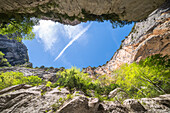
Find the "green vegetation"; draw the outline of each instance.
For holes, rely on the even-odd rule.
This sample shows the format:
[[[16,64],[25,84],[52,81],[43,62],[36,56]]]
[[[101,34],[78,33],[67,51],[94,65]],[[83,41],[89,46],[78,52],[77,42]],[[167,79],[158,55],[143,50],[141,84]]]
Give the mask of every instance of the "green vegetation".
[[[42,79],[37,76],[30,76],[26,77],[22,74],[24,73],[16,72],[6,72],[4,73],[0,73],[0,90],[1,90],[8,87],[15,85],[22,84],[28,84],[34,86],[40,85],[43,81],[42,80]]]
[[[6,66],[10,66],[10,65],[7,59],[3,57],[5,56],[4,55],[0,50],[0,67]]]
[[[56,103],[52,105],[52,110],[54,111],[58,111],[56,110],[60,108],[59,107],[63,105],[64,103],[65,102],[73,98],[74,96],[70,94],[68,94],[66,98],[61,98],[60,96],[59,101],[58,99]]]
[[[68,16],[67,14],[61,14],[57,13],[56,15],[58,16],[59,20],[57,21],[62,22],[64,22],[61,20],[65,20],[67,19],[71,21],[74,21],[76,19],[80,21],[81,22],[93,21],[104,22],[106,19],[106,21],[110,21],[110,24],[111,22],[113,28],[122,27],[125,25],[131,24],[133,22],[124,21],[120,20],[120,19],[118,15],[114,13],[110,14],[106,14],[98,15],[92,14],[84,9],[82,9],[82,11],[83,17],[75,16],[76,15],[72,16]]]
[[[144,60],[140,61],[139,64],[135,63],[129,64],[130,65],[126,64],[122,65],[120,69],[115,71],[114,74],[116,74],[116,84],[117,84],[132,98],[154,97],[157,96],[162,95],[160,94],[170,93],[170,86],[169,88],[170,82],[170,60],[168,56],[161,57],[163,56],[159,55],[160,54],[149,57],[148,57]]]
[[[112,100],[117,98],[109,99],[107,95],[113,90],[118,87],[119,87],[124,90],[128,97],[133,98],[153,97],[158,96],[162,94],[170,93],[170,61],[169,56],[163,56],[163,57],[159,54],[156,55],[152,56],[140,61],[139,63],[125,64],[120,67],[120,69],[114,71],[112,77],[107,75],[97,75],[92,78],[90,78],[88,74],[82,72],[78,69],[74,68],[74,67],[70,69],[64,69],[61,71],[57,72],[56,76],[59,78],[56,83],[51,83],[50,81],[46,81],[45,83],[47,88],[60,86],[59,89],[63,87],[65,87],[72,93],[76,91],[82,91],[84,92],[86,96],[95,97],[99,98],[100,101],[107,100]],[[7,72],[3,73],[0,73],[0,90],[13,85],[22,84],[29,84],[33,86],[39,85],[43,83],[42,79],[37,76],[30,76],[26,77],[22,74],[24,73],[14,72]],[[55,103],[53,106],[54,109],[58,109],[58,107],[62,105],[64,101],[65,101],[74,97],[70,94],[66,97],[68,98],[61,99],[60,98],[56,105]],[[46,93],[42,91],[42,95]],[[125,98],[122,98],[122,102],[123,100]]]
[[[58,86],[62,87],[66,87],[72,92],[76,90],[80,90],[84,92],[86,96],[93,96],[97,97],[101,100],[100,101],[110,99],[106,96],[101,96],[104,95],[108,95],[110,91],[114,90],[117,86],[123,89],[129,96],[129,97],[134,98],[153,97],[161,95],[161,94],[170,93],[170,88],[168,87],[170,84],[170,60],[168,56],[166,56],[162,57],[160,54],[149,57],[148,57],[144,60],[142,60],[138,63],[135,62],[131,64],[126,64],[122,65],[119,69],[112,73],[116,76],[111,77],[107,75],[104,75],[96,77],[98,79],[93,79],[89,77],[87,73],[79,72],[81,71],[75,68],[67,69],[61,72],[56,73],[58,77],[59,75],[59,79],[54,85],[53,83],[52,87],[56,87]]]
[[[46,83],[46,87],[51,87],[52,85],[53,84],[49,81]]]
[[[34,20],[36,19],[32,19],[24,17],[19,17],[21,18],[11,18],[9,21],[1,23],[0,26],[0,34],[5,35],[9,38],[12,39],[14,39],[20,42],[21,42],[22,39],[31,40],[35,37],[35,35],[32,31],[34,25],[38,23]]]
[[[95,92],[95,96],[105,95],[109,94],[109,92],[116,88],[116,85],[112,83],[110,79],[106,79],[108,78],[106,76],[102,76],[98,79],[97,80],[93,80],[90,78],[89,77],[87,73],[79,72],[81,71],[75,68],[70,68],[72,69],[67,69],[64,71],[56,73],[58,74],[56,75],[60,77],[58,81],[52,86],[55,87],[59,86],[63,87],[67,87],[69,91],[73,92],[73,91],[77,90],[81,90],[82,91],[88,96],[92,96],[91,94],[91,90],[94,90]]]

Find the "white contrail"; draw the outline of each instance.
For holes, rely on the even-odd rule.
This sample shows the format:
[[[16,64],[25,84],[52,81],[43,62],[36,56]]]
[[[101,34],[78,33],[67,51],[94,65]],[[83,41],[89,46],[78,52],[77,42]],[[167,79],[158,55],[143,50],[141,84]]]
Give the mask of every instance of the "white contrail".
[[[88,30],[91,25],[90,23],[86,28],[85,28],[71,40],[60,53],[55,59],[54,61],[58,60],[68,47],[72,45],[72,43],[78,39]]]

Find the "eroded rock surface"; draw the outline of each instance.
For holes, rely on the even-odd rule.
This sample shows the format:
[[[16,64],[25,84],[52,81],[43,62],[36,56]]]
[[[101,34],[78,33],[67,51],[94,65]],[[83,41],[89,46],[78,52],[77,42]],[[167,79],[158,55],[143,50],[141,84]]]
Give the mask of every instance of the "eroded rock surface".
[[[71,19],[67,18],[67,19],[64,17],[77,17],[83,19],[85,15],[84,16],[83,10],[93,15],[114,14],[118,15],[121,20],[134,21],[138,21],[142,19],[145,19],[151,12],[157,8],[166,1],[164,0],[141,0],[143,1],[137,0],[23,0],[1,0],[0,7],[0,14],[4,13],[7,14],[12,12],[13,13],[17,13],[35,16],[39,15],[40,17],[44,19],[48,19],[58,21],[62,23],[67,24],[75,25],[81,23],[75,19]]]
[[[136,23],[132,31],[127,38],[123,41],[121,46],[120,48],[114,55],[109,62],[101,67],[93,68],[88,67],[88,68],[83,71],[94,74],[96,73],[99,74],[111,74],[113,70],[114,70],[120,67],[121,64],[126,63],[131,63],[135,61],[141,61],[139,60],[144,59],[148,56],[150,56],[156,54],[170,55],[170,4],[167,4],[160,8],[159,8],[149,15],[147,19],[143,21]]]
[[[15,40],[11,40],[6,37],[2,35],[0,35],[0,51],[1,51],[5,54],[4,58],[5,57],[11,65],[18,65],[23,64],[27,62],[28,62],[29,59],[27,51],[27,47],[22,43],[18,42]]]
[[[51,113],[55,112],[60,113],[113,113],[125,113],[129,112],[144,113],[166,113],[170,112],[170,94],[162,95],[158,97],[154,98],[143,98],[138,100],[132,99],[128,99],[123,102],[123,104],[119,104],[114,102],[115,101],[109,101],[99,102],[98,99],[86,97],[86,96],[81,94],[75,93],[77,94],[72,97],[74,98],[67,98],[67,95],[71,93],[67,89],[63,88],[52,88],[54,89],[49,88],[45,88],[45,86],[41,85],[42,86],[31,87],[27,85],[18,85],[10,87],[0,91],[0,112],[3,113],[8,113],[6,112],[15,113],[23,113],[23,112],[27,113],[31,112],[32,113],[42,113],[46,112]],[[43,93],[43,89],[48,89],[44,92]],[[63,102],[60,100],[64,100]]]

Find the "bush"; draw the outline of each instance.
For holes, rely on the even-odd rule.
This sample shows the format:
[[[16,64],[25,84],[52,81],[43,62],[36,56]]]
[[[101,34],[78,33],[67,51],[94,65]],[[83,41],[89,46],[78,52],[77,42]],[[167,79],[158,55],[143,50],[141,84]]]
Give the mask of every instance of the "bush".
[[[59,86],[66,87],[71,91],[71,92],[75,90],[79,90],[83,91],[86,95],[90,96],[89,91],[90,90],[95,90],[97,96],[99,93],[100,95],[103,94],[107,94],[111,91],[116,88],[116,85],[114,84],[101,84],[98,79],[94,81],[90,78],[89,77],[87,73],[79,72],[81,71],[75,68],[70,68],[72,69],[67,69],[61,72],[58,72],[57,75],[58,76],[60,77],[58,81],[52,86],[55,87]]]
[[[10,66],[10,65],[7,59],[3,57],[5,56],[4,55],[0,50],[0,67],[6,66]]]
[[[130,64],[126,64],[122,65],[120,69],[115,71],[117,81],[115,82],[124,90],[133,98],[134,98],[153,97],[161,95],[161,94],[170,93],[170,86],[169,88],[170,82],[170,71],[169,71],[170,69],[168,56],[161,57],[161,55],[156,55],[149,57],[144,60],[140,61],[139,64],[135,63]]]
[[[39,85],[43,82],[42,79],[37,76],[30,76],[26,77],[22,74],[24,73],[16,72],[6,72],[4,73],[0,73],[0,90],[1,90],[8,87],[19,84],[28,84],[34,86]]]
[[[44,69],[46,67],[43,65],[39,67],[41,68],[39,69]]]
[[[32,19],[29,17],[24,17],[20,15],[7,14],[9,15],[2,14],[2,16],[0,18],[0,34],[5,35],[9,38],[14,39],[20,42],[21,42],[22,39],[31,40],[35,37],[35,35],[32,31],[34,25],[38,24],[38,20],[34,19]]]

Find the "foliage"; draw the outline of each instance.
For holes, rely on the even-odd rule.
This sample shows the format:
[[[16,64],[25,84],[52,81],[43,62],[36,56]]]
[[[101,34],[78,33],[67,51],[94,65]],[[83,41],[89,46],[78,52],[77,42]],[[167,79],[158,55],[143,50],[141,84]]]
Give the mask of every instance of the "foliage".
[[[46,83],[46,87],[51,87],[52,85],[53,84],[49,81]]]
[[[61,98],[60,96],[59,101],[58,99],[56,103],[52,105],[52,110],[54,111],[58,111],[56,110],[60,108],[59,107],[63,105],[65,101],[67,101],[73,98],[74,96],[70,94],[68,94],[66,98]]]
[[[91,77],[90,79],[87,73],[79,72],[81,71],[75,68],[71,68],[61,72],[58,72],[57,75],[58,76],[60,77],[58,81],[52,86],[55,87],[59,86],[66,87],[71,91],[78,90],[79,90],[83,91],[86,95],[90,96],[90,92],[88,91],[93,90],[95,90],[95,93],[96,95],[107,94],[111,91],[116,88],[116,85],[111,83],[112,84],[103,84],[103,81],[102,83],[98,80],[92,81]]]
[[[139,64],[135,63],[129,64],[130,65],[126,64],[122,65],[120,69],[115,71],[114,74],[116,74],[116,79],[118,80],[115,82],[133,98],[152,97],[153,97],[157,96],[161,94],[170,93],[170,86],[169,88],[170,82],[170,68],[169,64],[170,64],[168,57],[168,56],[161,57],[161,55],[156,55],[146,58],[146,59],[139,62]]]
[[[39,85],[43,82],[42,79],[37,76],[29,76],[24,78],[26,78],[26,79],[25,83],[30,85],[35,86]]]
[[[6,72],[4,73],[0,73],[0,90],[4,89],[4,88],[19,84],[28,84],[34,86],[39,85],[43,82],[42,79],[37,76],[30,76],[26,77],[22,74],[24,73],[16,72]]]
[[[63,21],[61,20],[65,20],[67,19],[71,21],[74,21],[76,19],[82,22],[93,21],[104,22],[106,19],[106,21],[110,21],[110,24],[111,22],[113,28],[122,27],[125,25],[131,24],[133,22],[126,21],[122,21],[117,14],[114,13],[110,14],[106,14],[98,15],[92,14],[88,11],[87,11],[84,9],[82,9],[82,11],[83,17],[79,17],[74,15],[75,16],[69,16],[66,14],[60,14],[58,13],[57,15],[60,20],[58,21],[61,22]]]
[[[41,68],[39,69],[44,69],[46,67],[43,65],[39,67]]]
[[[7,59],[3,57],[5,56],[4,55],[0,50],[0,67],[6,66],[10,66],[10,65]]]
[[[31,40],[35,37],[35,35],[32,31],[34,25],[38,24],[38,21],[35,19],[30,19],[29,17],[25,17],[19,16],[21,17],[17,17],[11,18],[13,17],[9,18],[11,17],[7,18],[10,20],[4,22],[0,22],[0,34],[5,35],[9,38],[12,39],[14,39],[20,42],[21,42],[22,39]]]

